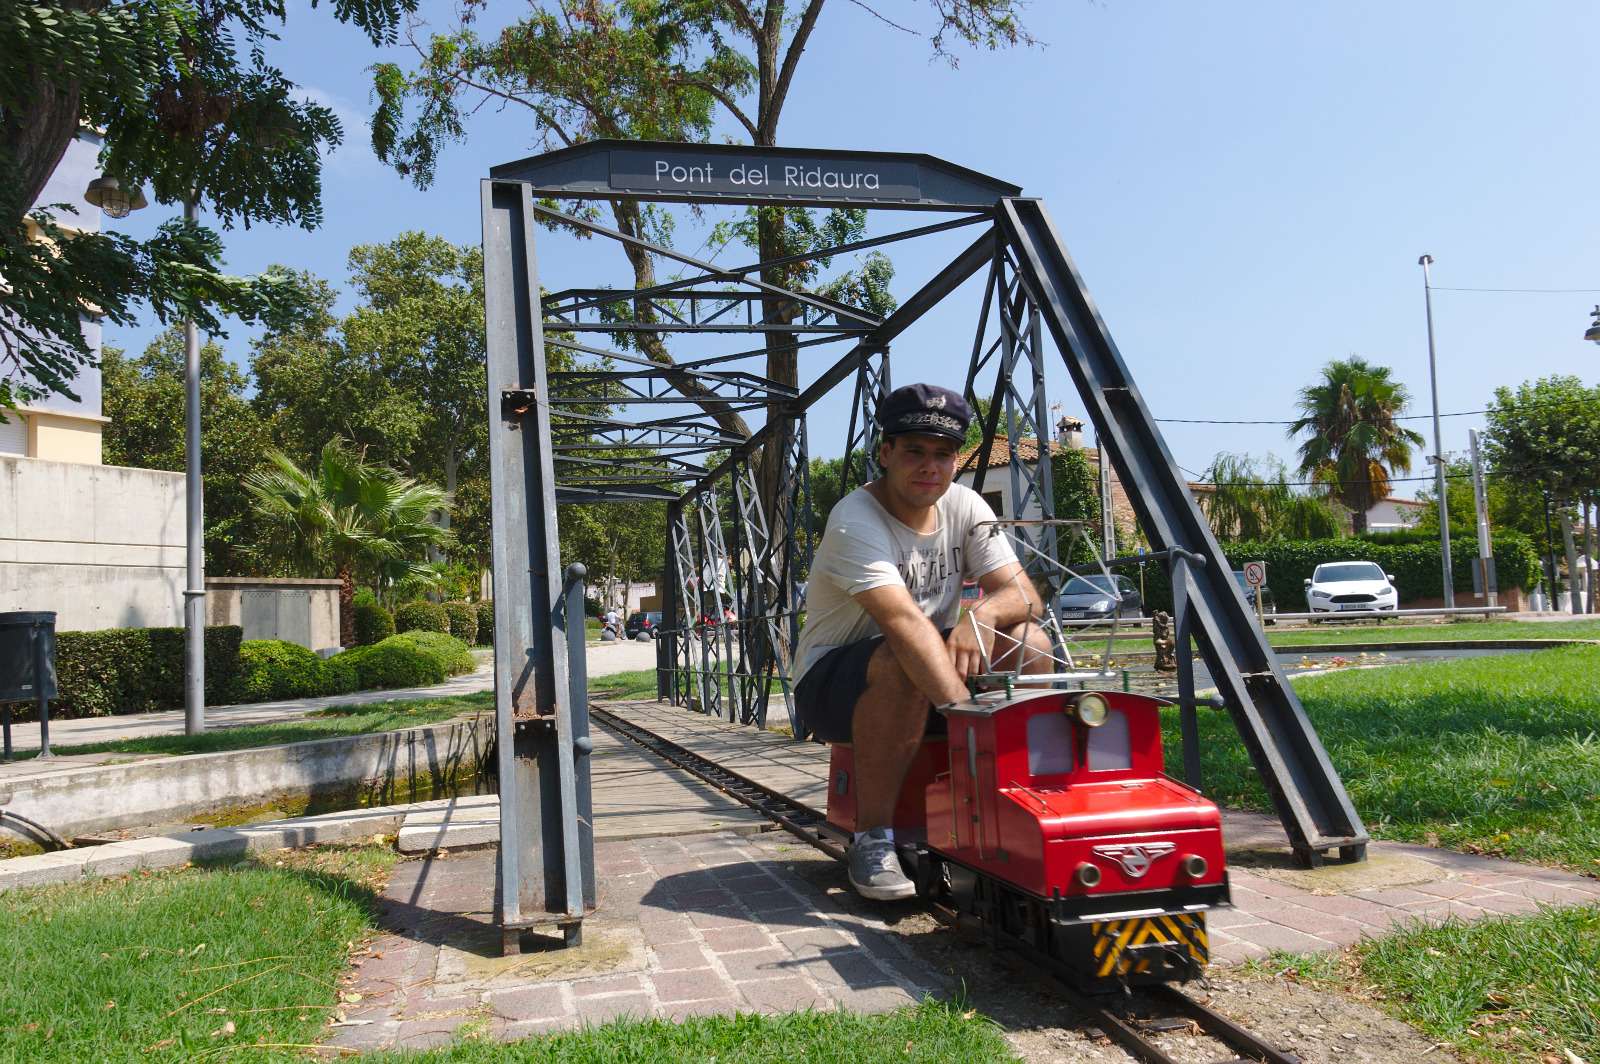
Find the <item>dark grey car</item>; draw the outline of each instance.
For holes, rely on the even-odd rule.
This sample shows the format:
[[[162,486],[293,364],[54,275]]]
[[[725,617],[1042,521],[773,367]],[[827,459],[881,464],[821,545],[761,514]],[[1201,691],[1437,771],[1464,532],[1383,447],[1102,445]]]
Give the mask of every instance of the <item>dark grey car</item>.
[[[1142,600],[1137,588],[1129,578],[1119,575],[1092,574],[1072,577],[1063,588],[1057,603],[1058,617],[1063,620],[1085,620],[1110,619],[1113,615],[1124,617],[1140,617],[1142,612]]]

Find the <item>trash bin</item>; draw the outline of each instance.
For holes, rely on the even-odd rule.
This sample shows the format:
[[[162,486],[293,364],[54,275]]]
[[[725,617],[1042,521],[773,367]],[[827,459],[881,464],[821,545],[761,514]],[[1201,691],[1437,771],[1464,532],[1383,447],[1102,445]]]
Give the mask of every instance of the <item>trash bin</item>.
[[[55,661],[55,629],[56,613],[52,611],[0,612],[0,705],[3,716],[3,754],[8,761],[12,752],[10,703],[32,701],[38,706],[41,744],[39,757],[49,757],[48,728],[48,701],[58,695]]]

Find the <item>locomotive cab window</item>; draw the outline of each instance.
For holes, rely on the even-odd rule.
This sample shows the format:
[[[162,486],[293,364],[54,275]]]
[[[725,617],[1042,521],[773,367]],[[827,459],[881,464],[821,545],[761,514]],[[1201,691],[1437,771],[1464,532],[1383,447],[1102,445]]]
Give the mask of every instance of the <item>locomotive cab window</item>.
[[[1073,721],[1060,711],[1034,714],[1027,722],[1028,767],[1030,775],[1035,776],[1069,773],[1074,768]]]
[[[1088,731],[1087,753],[1089,770],[1094,771],[1116,771],[1131,769],[1131,749],[1128,717],[1120,710],[1112,709],[1103,724]]]

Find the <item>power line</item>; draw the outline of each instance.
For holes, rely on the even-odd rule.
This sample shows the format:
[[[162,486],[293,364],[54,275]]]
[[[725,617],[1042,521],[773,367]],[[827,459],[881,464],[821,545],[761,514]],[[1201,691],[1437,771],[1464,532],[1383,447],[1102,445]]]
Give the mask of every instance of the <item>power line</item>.
[[[1483,292],[1490,293],[1564,294],[1593,294],[1600,293],[1600,289],[1588,289],[1518,288],[1490,288],[1430,286],[1433,291]]]
[[[1183,419],[1177,418],[1155,418],[1158,423],[1225,425],[1295,425],[1302,419],[1276,420]],[[1600,397],[1595,398],[1564,400],[1546,403],[1515,404],[1507,409],[1516,410],[1571,407],[1600,404]],[[1477,416],[1489,413],[1498,408],[1486,408],[1478,410],[1440,413],[1439,418],[1470,416]],[[1431,420],[1432,414],[1398,416],[1390,419],[1396,421]]]

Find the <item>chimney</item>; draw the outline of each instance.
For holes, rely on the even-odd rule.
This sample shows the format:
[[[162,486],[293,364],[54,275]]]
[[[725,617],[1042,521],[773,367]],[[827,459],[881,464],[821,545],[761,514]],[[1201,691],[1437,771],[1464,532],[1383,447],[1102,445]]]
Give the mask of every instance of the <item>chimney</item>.
[[[1083,421],[1064,415],[1056,422],[1056,441],[1066,447],[1077,449],[1081,449],[1083,445]]]

